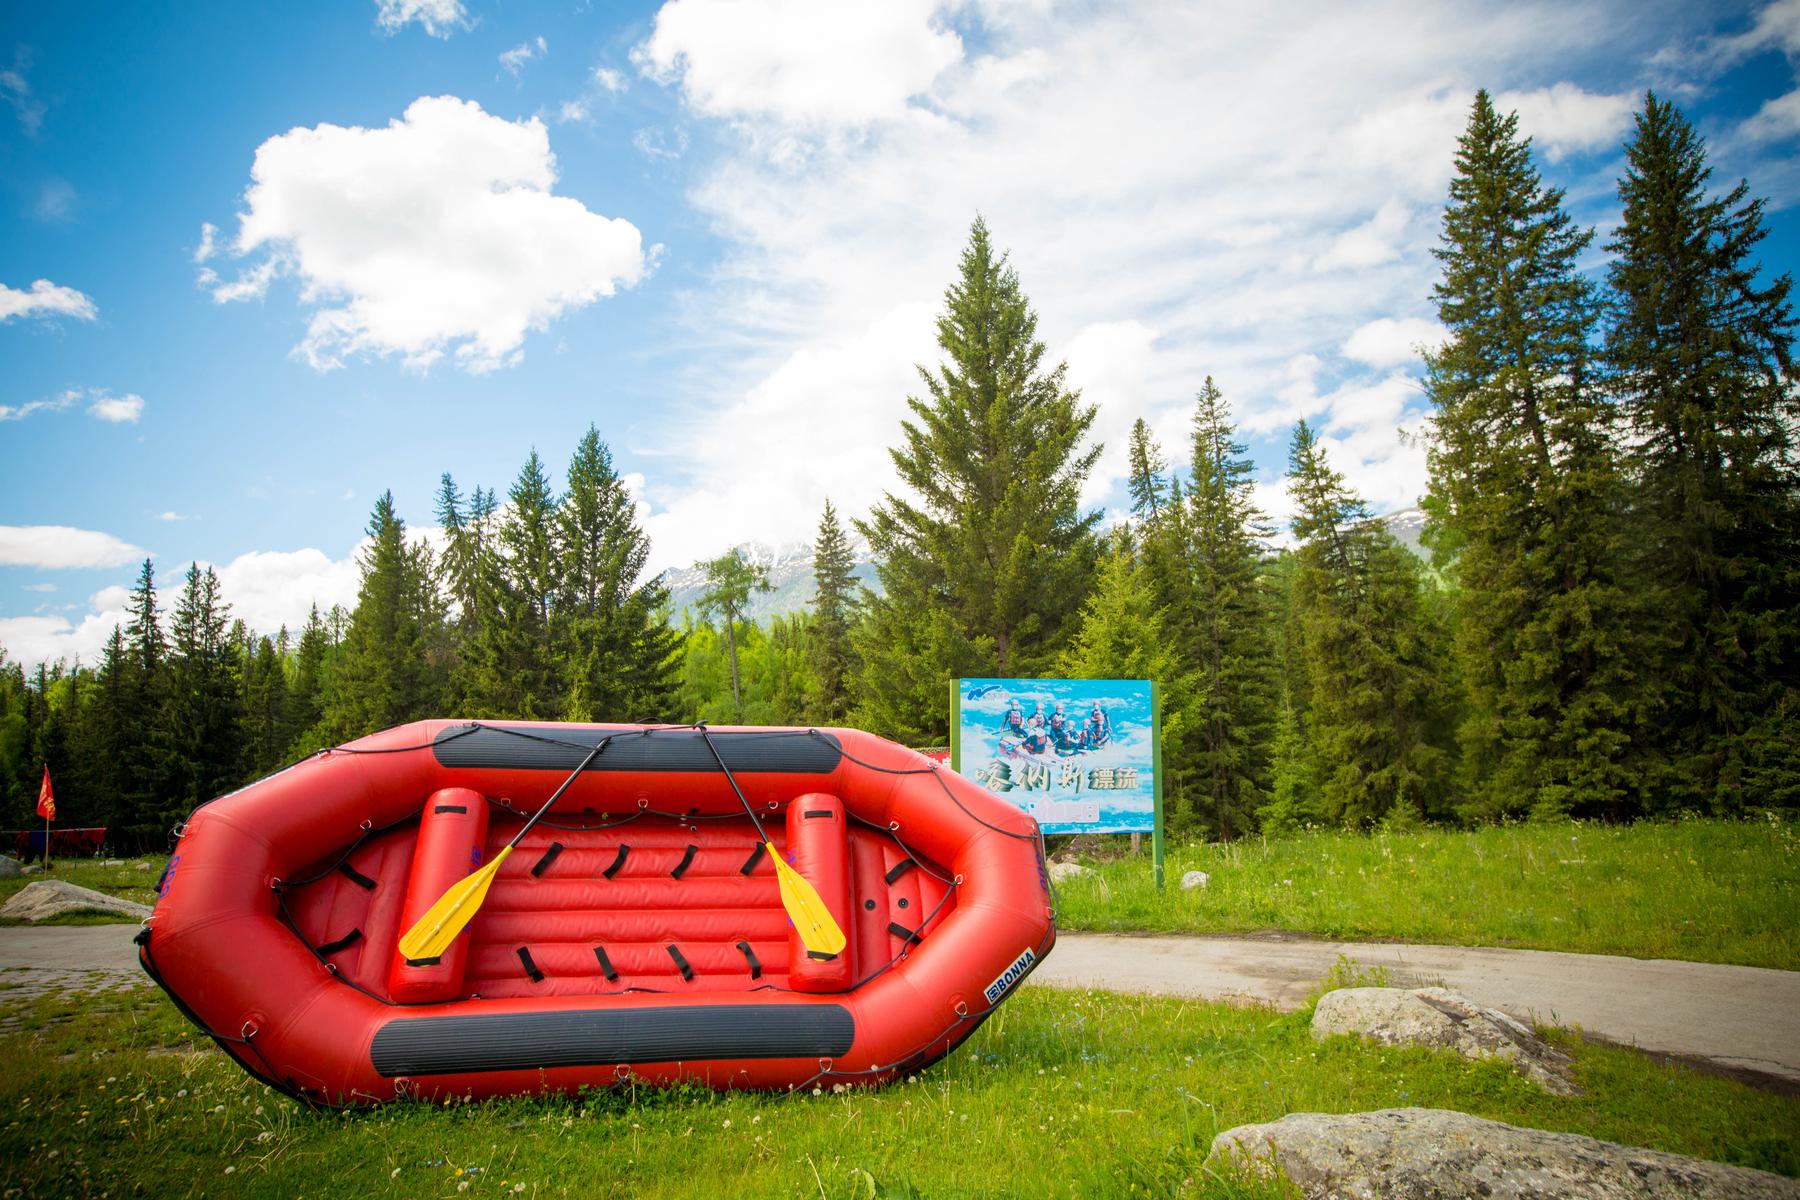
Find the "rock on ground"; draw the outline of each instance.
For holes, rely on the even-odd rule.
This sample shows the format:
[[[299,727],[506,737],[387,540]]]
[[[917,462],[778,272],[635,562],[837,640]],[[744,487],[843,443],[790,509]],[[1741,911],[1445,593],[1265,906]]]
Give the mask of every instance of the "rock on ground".
[[[1209,885],[1210,877],[1206,871],[1192,870],[1184,873],[1179,886],[1184,890],[1204,889]]]
[[[22,864],[16,859],[9,856],[0,856],[0,878],[12,878],[19,877],[22,873]]]
[[[1521,1128],[1446,1110],[1408,1108],[1339,1115],[1298,1113],[1271,1123],[1241,1126],[1216,1136],[1208,1165],[1231,1161],[1278,1165],[1308,1200],[1456,1200],[1474,1195],[1499,1200],[1560,1200],[1569,1196],[1597,1200],[1756,1200],[1800,1197],[1800,1181],[1759,1171],[1567,1134]]]
[[[1066,879],[1087,874],[1089,869],[1077,863],[1067,862],[1052,863],[1049,871],[1051,879],[1055,882],[1061,882]]]
[[[1544,1042],[1528,1027],[1499,1011],[1478,1006],[1466,998],[1440,987],[1409,989],[1388,988],[1345,988],[1326,993],[1317,1004],[1311,1028],[1315,1040],[1337,1035],[1357,1035],[1386,1045],[1418,1045],[1451,1050],[1469,1059],[1496,1057],[1509,1062],[1516,1071],[1559,1096],[1580,1094],[1571,1078],[1569,1057]]]
[[[148,906],[59,880],[43,880],[27,885],[10,899],[0,911],[0,917],[36,922],[71,912],[108,912],[135,919],[147,918],[152,910]]]

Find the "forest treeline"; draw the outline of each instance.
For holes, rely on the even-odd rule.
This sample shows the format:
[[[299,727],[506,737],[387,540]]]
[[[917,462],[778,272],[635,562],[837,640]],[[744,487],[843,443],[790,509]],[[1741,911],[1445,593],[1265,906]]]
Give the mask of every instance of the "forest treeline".
[[[1044,675],[1155,678],[1163,688],[1168,810],[1177,829],[1223,837],[1293,828],[1575,816],[1598,818],[1800,807],[1800,411],[1789,278],[1758,271],[1763,205],[1744,185],[1714,189],[1703,140],[1676,107],[1648,94],[1625,150],[1620,224],[1598,248],[1535,168],[1529,139],[1480,92],[1460,140],[1438,247],[1437,313],[1449,340],[1426,356],[1429,562],[1399,545],[1332,464],[1316,429],[1300,421],[1290,437],[1291,539],[1282,539],[1253,502],[1252,468],[1226,396],[1210,377],[1198,386],[1183,471],[1139,419],[1129,439],[1131,519],[1106,530],[1078,498],[1099,451],[1089,436],[1095,414],[1048,359],[1020,280],[977,218],[937,324],[942,360],[922,373],[892,457],[904,487],[855,524],[873,551],[880,589],[857,585],[849,531],[827,502],[814,551],[818,594],[810,610],[757,624],[745,616],[766,575],[735,550],[705,565],[706,590],[692,612],[674,613],[662,583],[642,578],[650,546],[606,446],[590,427],[556,486],[535,450],[505,496],[441,479],[436,547],[410,537],[386,494],[370,516],[357,604],[266,635],[234,621],[213,571],[191,566],[171,611],[160,612],[151,561],[99,663],[0,670],[0,802],[12,824],[27,825],[43,764],[51,766],[64,822],[110,826],[119,845],[154,845],[194,805],[316,749],[422,716],[852,724],[917,745],[946,743],[949,678]]]

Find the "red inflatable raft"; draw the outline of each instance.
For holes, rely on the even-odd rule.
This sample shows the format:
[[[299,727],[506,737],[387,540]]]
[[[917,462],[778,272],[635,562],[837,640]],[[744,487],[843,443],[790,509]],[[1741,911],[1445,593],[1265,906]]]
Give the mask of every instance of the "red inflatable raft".
[[[376,1102],[404,1095],[484,1096],[636,1081],[782,1089],[838,1081],[878,1083],[936,1060],[964,1040],[1053,946],[1054,926],[1038,830],[1031,818],[915,752],[857,730],[715,729],[709,738],[779,850],[818,891],[849,941],[836,957],[809,956],[786,918],[773,865],[701,732],[691,728],[429,721],[398,728],[317,755],[196,810],[185,824],[139,945],[142,965],[194,1022],[260,1079],[314,1103]],[[409,963],[397,951],[399,937],[446,889],[496,853],[607,735],[607,744],[504,863],[478,915],[439,959]]]

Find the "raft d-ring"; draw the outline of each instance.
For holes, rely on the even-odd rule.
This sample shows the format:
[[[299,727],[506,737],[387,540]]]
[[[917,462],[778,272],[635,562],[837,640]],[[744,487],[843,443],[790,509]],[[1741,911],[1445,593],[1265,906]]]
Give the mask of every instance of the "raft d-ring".
[[[272,891],[277,891],[281,890],[284,881],[278,876],[271,876],[269,886]]]
[[[967,1003],[963,999],[958,999],[953,1006],[953,1010],[959,1019],[966,1019],[969,1014]]]
[[[359,824],[359,828],[365,832],[372,831],[372,821],[365,817]]]
[[[896,820],[890,820],[888,823],[888,830],[896,832],[900,829],[900,823]]]
[[[188,822],[183,821],[177,823],[171,831],[176,840],[179,840],[185,836],[188,826]]]
[[[405,1099],[414,1089],[413,1081],[406,1077],[397,1077],[393,1082],[395,1100]]]
[[[247,1042],[254,1038],[259,1033],[259,1029],[255,1024],[253,1020],[246,1019],[243,1023],[240,1029],[240,1038]]]
[[[962,886],[965,880],[963,873],[956,873],[953,878],[953,882],[954,886]]]
[[[627,1081],[631,1076],[631,1072],[628,1064],[617,1064],[614,1069],[615,1077],[620,1081]]]
[[[819,1072],[823,1075],[829,1075],[834,1073],[834,1059],[827,1057],[818,1058]]]
[[[640,811],[648,810],[650,802],[648,797],[639,796],[637,800],[637,806]]]

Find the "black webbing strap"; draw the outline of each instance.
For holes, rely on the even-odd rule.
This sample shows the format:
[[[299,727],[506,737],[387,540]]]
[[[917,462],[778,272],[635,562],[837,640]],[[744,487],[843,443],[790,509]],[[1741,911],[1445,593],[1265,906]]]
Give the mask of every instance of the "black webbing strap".
[[[610,982],[618,980],[618,974],[604,948],[596,945],[593,950],[601,971],[606,980]]]
[[[366,890],[374,890],[378,884],[376,880],[363,874],[353,867],[349,862],[345,861],[338,865],[337,870],[358,886]]]
[[[887,930],[890,934],[912,943],[917,943],[921,941],[921,935],[916,931],[907,928],[897,923],[890,923]]]
[[[835,953],[809,950],[805,953],[807,958],[822,961],[829,961],[834,960],[839,956]]]
[[[627,859],[630,849],[628,845],[621,843],[618,848],[616,857],[612,864],[602,872],[602,876],[611,880],[624,865]]]
[[[317,953],[322,956],[327,956],[345,949],[359,941],[364,936],[360,928],[354,928],[337,940],[321,945],[316,948]]]
[[[680,950],[675,944],[668,944],[666,950],[678,967],[685,981],[692,981],[694,974],[690,964]]]
[[[687,844],[684,856],[678,865],[670,872],[673,878],[680,879],[692,863],[697,853],[698,847],[694,844]]]
[[[894,883],[908,871],[917,867],[916,861],[909,857],[895,864],[885,875],[885,882],[890,885]]]
[[[544,872],[562,852],[564,848],[563,844],[559,842],[552,842],[543,855],[533,867],[530,873],[535,877],[541,877]]]
[[[833,810],[803,810],[803,819],[826,818],[831,818],[835,815]]]
[[[441,961],[441,955],[424,958],[414,959],[409,958],[404,960],[406,965],[412,967],[424,967],[438,965]]]
[[[746,861],[740,868],[740,874],[747,876],[751,875],[764,857],[766,850],[764,843],[758,842]]]
[[[531,955],[528,947],[522,946],[517,948],[517,954],[526,973],[533,983],[543,982],[544,974],[536,965]]]
[[[435,805],[433,810],[434,814],[453,813],[466,813],[468,810],[466,805],[443,804]]]
[[[745,957],[748,964],[751,980],[760,979],[762,972],[760,962],[748,941],[740,941],[735,945]]]

